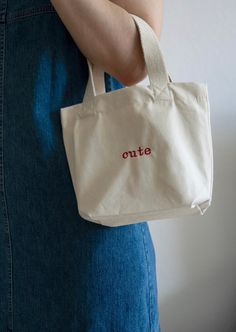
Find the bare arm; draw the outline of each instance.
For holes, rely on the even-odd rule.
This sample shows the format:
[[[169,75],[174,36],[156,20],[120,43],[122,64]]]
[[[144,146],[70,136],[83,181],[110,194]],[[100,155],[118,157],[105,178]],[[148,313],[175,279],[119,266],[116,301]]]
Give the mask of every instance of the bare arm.
[[[160,37],[162,22],[162,0],[116,0],[112,1],[106,0],[50,0],[77,45],[85,56],[93,63],[102,67],[102,69],[113,76],[122,83],[127,86],[135,84],[144,79],[147,75],[138,32],[132,17],[129,13],[135,14],[143,18],[152,26],[158,37]]]
[[[163,0],[109,0],[112,2],[125,9],[127,12],[135,14],[141,17],[149,23],[152,27],[156,33],[159,39],[160,39],[162,29],[163,21]]]

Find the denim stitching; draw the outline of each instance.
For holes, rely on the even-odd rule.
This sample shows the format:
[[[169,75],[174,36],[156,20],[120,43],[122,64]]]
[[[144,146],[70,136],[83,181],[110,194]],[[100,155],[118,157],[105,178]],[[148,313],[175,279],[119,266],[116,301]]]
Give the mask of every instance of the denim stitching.
[[[57,13],[54,7],[50,4],[48,4],[48,5],[26,9],[10,13],[8,13],[7,18],[7,23],[15,22],[15,21],[26,18],[31,17],[37,15],[48,13],[52,13],[57,14]]]
[[[152,298],[151,293],[152,289],[151,284],[150,267],[148,257],[148,252],[147,247],[146,238],[144,230],[144,224],[141,224],[141,228],[143,236],[143,241],[145,252],[146,261],[148,274],[148,278],[149,294],[149,318],[150,332],[152,332]]]
[[[0,107],[0,166],[0,183],[1,187],[0,189],[1,199],[3,210],[5,232],[7,239],[7,248],[8,270],[8,277],[9,287],[7,295],[8,301],[8,313],[11,317],[9,321],[8,331],[13,331],[13,289],[12,284],[13,280],[12,273],[13,266],[12,253],[12,249],[10,229],[8,212],[6,198],[6,194],[4,178],[4,167],[3,144],[3,109],[4,103],[5,69],[5,46],[6,42],[5,38],[6,34],[5,33],[6,25],[2,25],[0,32],[0,102],[1,100]],[[5,15],[3,21],[5,23]],[[3,14],[4,16],[6,12]]]

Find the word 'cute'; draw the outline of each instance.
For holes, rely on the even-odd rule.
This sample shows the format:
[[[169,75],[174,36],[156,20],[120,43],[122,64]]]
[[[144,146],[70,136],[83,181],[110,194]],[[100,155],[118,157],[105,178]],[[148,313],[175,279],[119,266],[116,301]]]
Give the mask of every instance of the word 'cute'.
[[[122,153],[122,157],[125,159],[129,157],[133,158],[135,157],[149,155],[151,154],[151,149],[147,147],[144,149],[143,149],[139,146],[140,147],[136,150],[132,151],[126,151]]]

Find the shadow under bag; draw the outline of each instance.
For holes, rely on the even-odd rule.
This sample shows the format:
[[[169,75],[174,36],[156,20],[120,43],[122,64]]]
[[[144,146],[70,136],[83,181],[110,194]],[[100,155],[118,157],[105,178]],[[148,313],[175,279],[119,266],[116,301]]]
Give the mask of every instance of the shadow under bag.
[[[211,204],[213,183],[213,154],[209,105],[207,84],[195,82],[172,82],[168,74],[157,36],[148,23],[136,15],[131,14],[135,22],[139,32],[150,84],[147,86],[139,84],[119,89],[115,91],[105,92],[104,73],[101,68],[96,67],[87,60],[89,71],[89,77],[83,101],[82,103],[62,108],[60,112],[63,134],[63,139],[70,171],[78,205],[78,210],[81,217],[89,221],[113,227],[147,221],[201,214],[202,216]]]

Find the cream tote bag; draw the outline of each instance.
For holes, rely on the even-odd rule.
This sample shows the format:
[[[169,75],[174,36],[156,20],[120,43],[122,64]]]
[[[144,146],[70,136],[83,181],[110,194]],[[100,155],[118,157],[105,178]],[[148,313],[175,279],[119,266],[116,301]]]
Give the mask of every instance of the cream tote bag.
[[[84,102],[60,109],[64,144],[77,201],[80,216],[89,221],[113,227],[147,221],[183,217],[189,215],[203,215],[211,204],[213,181],[213,157],[208,90],[206,83],[186,82],[182,83],[172,82],[168,74],[157,36],[148,23],[138,16],[131,14],[138,28],[150,83],[146,86],[141,84],[126,87],[105,93],[104,77],[102,69],[92,65],[87,59],[89,70],[89,77],[83,101]]]

